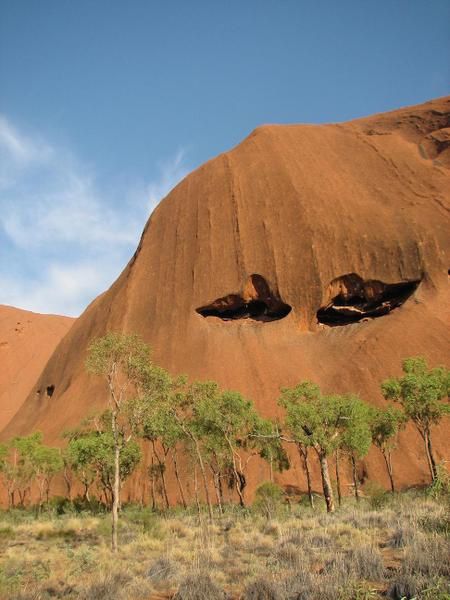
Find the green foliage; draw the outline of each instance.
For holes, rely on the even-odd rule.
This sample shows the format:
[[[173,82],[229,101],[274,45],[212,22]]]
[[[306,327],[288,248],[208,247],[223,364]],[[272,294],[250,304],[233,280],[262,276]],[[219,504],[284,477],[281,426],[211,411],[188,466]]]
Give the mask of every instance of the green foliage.
[[[370,446],[371,438],[369,426],[370,408],[355,395],[323,395],[317,385],[306,381],[293,388],[283,388],[279,402],[286,410],[285,426],[294,440],[308,447],[312,447],[328,456],[338,448],[342,448],[359,456],[365,456]]]
[[[339,420],[339,410],[336,396],[322,396],[318,385],[305,381],[294,387],[282,389],[279,404],[286,409],[285,426],[294,440],[308,447],[320,448],[326,454],[332,453],[339,445],[338,433],[340,425]]]
[[[382,383],[382,391],[385,398],[391,400],[399,402],[402,406],[408,419],[412,420],[421,432],[438,423],[444,415],[450,415],[450,404],[441,402],[444,398],[448,398],[450,387],[450,371],[444,367],[440,366],[429,370],[426,360],[422,357],[412,357],[403,361],[402,369],[404,373],[402,377],[389,379]]]
[[[382,383],[381,388],[386,399],[398,402],[402,405],[407,418],[413,421],[424,442],[426,456],[432,481],[437,478],[437,472],[436,461],[433,455],[431,436],[431,428],[438,423],[445,416],[450,414],[450,404],[441,401],[449,397],[450,385],[450,370],[440,366],[429,370],[426,360],[422,357],[412,357],[403,361],[402,369],[404,373],[402,377],[389,379]]]
[[[340,412],[339,418],[341,425],[340,437],[341,437],[340,448],[360,458],[366,455],[370,447],[372,440],[370,425],[372,414],[371,407],[356,396],[352,395],[347,395],[335,398]]]
[[[84,486],[88,488],[96,481],[102,487],[111,491],[114,471],[114,440],[110,431],[87,430],[70,440],[67,449],[67,457],[74,472]],[[141,451],[139,445],[131,439],[122,449],[120,455],[119,481],[124,482],[131,474],[139,463],[141,456]]]
[[[402,427],[406,424],[407,418],[403,411],[393,406],[389,406],[384,409],[373,409],[371,423],[371,433],[373,443],[381,450],[389,450],[395,447],[396,439],[397,436]]]
[[[274,466],[277,471],[281,472],[290,468],[289,458],[286,451],[281,442],[280,429],[279,425],[270,420],[264,419],[259,417],[255,422],[253,435],[258,445],[260,457],[267,461],[273,469]]]
[[[436,477],[428,489],[428,493],[432,498],[436,499],[440,498],[446,500],[450,505],[450,475],[446,469],[445,466],[440,464],[441,465],[437,465],[437,473]]]
[[[365,494],[369,500],[369,503],[372,508],[376,510],[380,509],[387,505],[389,501],[389,495],[383,487],[377,483],[372,481],[368,481],[364,487]]]
[[[281,505],[284,495],[282,488],[278,485],[272,482],[264,482],[258,486],[255,492],[255,498],[253,504],[254,508],[261,511],[268,520],[272,519]]]
[[[42,503],[44,493],[48,496],[51,480],[55,474],[62,469],[63,464],[60,449],[44,446],[42,433],[36,432],[27,436],[17,436],[7,443],[0,446],[0,469],[8,492],[10,508],[13,503],[14,492],[18,492],[20,497],[20,503],[24,505],[26,493],[35,479],[38,483],[40,498],[40,503]]]
[[[150,361],[150,351],[149,346],[142,341],[136,334],[126,334],[114,332],[109,332],[105,336],[93,340],[88,349],[88,356],[86,360],[86,367],[89,373],[105,376],[110,381],[118,378],[122,375],[126,377],[125,385],[132,381],[138,381],[143,370],[145,370]]]

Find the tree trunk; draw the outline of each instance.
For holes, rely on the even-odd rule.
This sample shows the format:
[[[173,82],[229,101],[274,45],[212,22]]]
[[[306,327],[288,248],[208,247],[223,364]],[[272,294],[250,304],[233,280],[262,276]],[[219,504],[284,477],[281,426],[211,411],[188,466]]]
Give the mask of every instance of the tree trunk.
[[[177,457],[177,453],[175,449],[173,451],[173,457],[174,469],[177,482],[180,493],[181,500],[184,508],[185,510],[187,507],[184,492],[180,477],[179,475]]]
[[[382,453],[384,458],[388,474],[390,482],[391,490],[392,493],[395,493],[395,486],[394,482],[393,473],[392,459],[391,452],[388,450],[382,449]]]
[[[220,471],[218,474],[218,482],[219,494],[221,501],[222,507],[224,503],[224,498],[222,480],[222,475]]]
[[[314,499],[312,489],[311,475],[310,473],[308,455],[308,448],[303,446],[299,442],[297,446],[299,453],[301,459],[303,463],[303,467],[306,475],[307,483],[308,495],[309,501],[311,508],[314,508]]]
[[[155,511],[157,507],[156,501],[155,486],[154,464],[154,458],[152,453],[151,460],[151,465],[148,472],[149,472],[150,479],[151,483],[151,490],[152,506],[152,510]]]
[[[84,485],[83,500],[86,502],[90,502],[89,493],[89,484],[84,481],[83,484]]]
[[[232,467],[236,490],[239,498],[239,502],[241,507],[245,507],[244,497],[242,491],[245,486],[246,485],[242,485],[242,481],[237,469],[235,456],[234,454],[234,450],[230,441],[226,436],[226,440],[230,449],[231,456],[232,460]]]
[[[330,513],[335,511],[335,508],[333,494],[329,472],[328,465],[327,457],[325,453],[320,450],[316,450],[318,454],[320,463],[321,474],[323,491],[326,504],[327,512]]]
[[[432,481],[433,483],[437,478],[437,471],[436,462],[433,453],[431,438],[431,434],[429,430],[430,429],[426,429],[423,436],[424,440],[427,459]]]
[[[152,445],[154,454],[158,462],[159,468],[159,472],[161,480],[162,486],[163,495],[167,510],[170,507],[167,491],[165,476],[165,458],[163,461],[156,450],[155,442],[156,441],[152,440]]]
[[[112,494],[112,517],[111,540],[112,551],[117,553],[118,547],[118,517],[119,507],[120,485],[120,449],[119,438],[117,428],[116,415],[115,411],[112,411],[112,427],[114,442],[114,478]]]
[[[340,480],[339,461],[339,449],[336,449],[335,456],[335,466],[336,482],[338,499],[338,503],[339,507],[341,507],[342,501],[341,484]]]
[[[354,486],[354,491],[357,502],[359,502],[360,498],[359,492],[358,479],[357,475],[356,462],[354,454],[352,452],[351,457],[352,471],[352,475]]]
[[[195,464],[194,469],[194,489],[196,504],[198,515],[200,525],[201,523],[201,510],[199,498],[198,484],[197,471],[197,467]]]
[[[63,474],[67,490],[67,495],[70,502],[72,501],[72,483],[70,478],[69,471],[67,466],[65,466],[64,469]]]
[[[26,495],[27,491],[27,488],[23,489],[25,490],[20,490],[18,491],[19,495],[19,504],[21,508],[24,508],[25,504]]]
[[[218,506],[220,514],[222,515],[223,514],[223,510],[221,497],[220,482],[220,472],[215,472],[211,467],[211,469],[213,476],[213,480],[216,496]]]
[[[210,521],[213,521],[213,513],[208,486],[205,468],[198,443],[198,441],[192,435],[191,439],[193,440],[195,446],[197,457],[201,472],[204,486],[206,500],[208,507],[208,512]]]
[[[40,515],[42,510],[43,500],[43,482],[38,480],[39,500],[37,510],[37,514]]]

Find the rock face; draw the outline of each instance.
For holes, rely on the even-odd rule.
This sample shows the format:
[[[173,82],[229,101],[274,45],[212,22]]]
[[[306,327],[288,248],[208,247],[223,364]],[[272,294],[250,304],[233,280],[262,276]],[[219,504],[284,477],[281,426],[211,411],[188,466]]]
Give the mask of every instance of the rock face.
[[[68,331],[74,320],[68,317],[38,314],[18,309],[8,306],[0,305],[0,429],[4,428],[20,408],[24,400],[32,390],[35,383],[58,343]]]
[[[449,214],[450,168],[449,125],[450,97],[421,105],[342,124],[318,125],[261,126],[249,135],[240,145],[208,162],[184,179],[155,210],[145,227],[139,247],[118,280],[88,307],[59,345],[20,411],[9,425],[3,436],[40,429],[53,441],[61,431],[105,403],[104,385],[86,375],[83,364],[89,340],[110,330],[136,332],[152,345],[155,361],[174,373],[185,373],[195,379],[214,379],[227,388],[237,389],[252,398],[262,415],[277,416],[279,388],[310,378],[326,392],[355,392],[371,403],[382,404],[379,383],[388,376],[400,374],[403,357],[422,354],[434,365],[448,360],[448,270],[450,266]],[[411,428],[402,434],[397,459],[397,474],[400,484],[420,483],[428,477],[419,439]],[[385,478],[380,458],[373,451],[365,463],[368,474]],[[250,477],[250,486],[268,477],[267,466],[256,462]],[[444,426],[436,430],[436,453],[443,458],[445,433]],[[300,465],[282,477],[285,483],[297,484],[302,477]],[[41,392],[54,385],[51,397]]]

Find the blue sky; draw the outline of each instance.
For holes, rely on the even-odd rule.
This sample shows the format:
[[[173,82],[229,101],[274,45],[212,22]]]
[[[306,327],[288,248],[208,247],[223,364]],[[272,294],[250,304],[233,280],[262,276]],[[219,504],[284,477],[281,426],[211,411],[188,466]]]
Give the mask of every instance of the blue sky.
[[[93,298],[113,282],[133,252],[147,218],[153,207],[187,171],[234,145],[260,123],[321,122],[340,121],[420,102],[450,93],[450,2],[446,0],[314,0],[167,1],[65,0],[0,0],[0,302],[36,311],[78,315]]]

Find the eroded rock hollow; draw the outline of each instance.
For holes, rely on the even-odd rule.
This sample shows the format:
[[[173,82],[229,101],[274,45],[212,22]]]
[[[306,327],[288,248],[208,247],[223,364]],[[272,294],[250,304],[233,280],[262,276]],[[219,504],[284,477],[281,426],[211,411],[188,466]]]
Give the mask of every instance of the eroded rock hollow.
[[[380,281],[372,280],[365,281],[357,275],[353,273],[334,279],[329,286],[329,293],[332,297],[326,306],[321,307],[317,313],[318,322],[326,325],[335,326],[350,324],[366,319],[375,318],[386,315],[403,304],[415,291],[421,280],[387,284]]]
[[[252,274],[248,281],[245,290],[240,294],[231,294],[217,299],[208,305],[196,309],[198,313],[204,317],[217,317],[223,320],[248,319],[252,319],[257,321],[268,322],[281,319],[287,316],[291,310],[290,306],[282,301],[277,292],[271,291],[270,287],[262,275]]]

